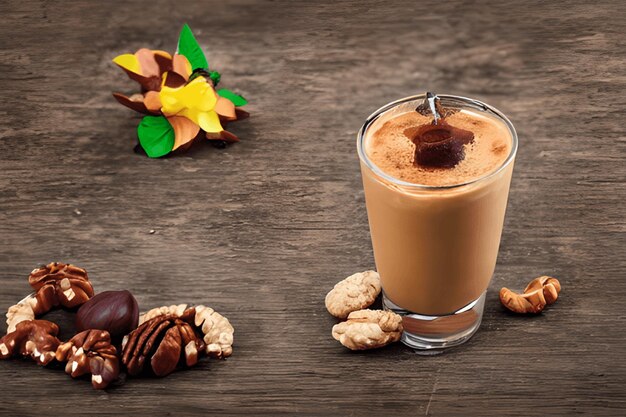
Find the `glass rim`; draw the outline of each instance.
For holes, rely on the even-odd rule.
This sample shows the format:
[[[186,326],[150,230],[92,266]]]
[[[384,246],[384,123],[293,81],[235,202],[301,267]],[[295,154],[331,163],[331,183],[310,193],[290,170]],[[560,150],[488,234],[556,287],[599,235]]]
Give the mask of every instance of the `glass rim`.
[[[364,140],[369,127],[385,113],[390,110],[402,104],[412,101],[422,100],[426,98],[426,93],[421,93],[416,95],[405,97],[395,101],[386,104],[375,111],[367,118],[357,135],[357,148],[359,157],[362,162],[378,176],[394,184],[412,189],[431,190],[447,190],[461,187],[476,183],[485,180],[494,176],[503,170],[514,160],[518,147],[518,137],[515,128],[509,119],[498,109],[481,101],[461,96],[442,94],[436,94],[442,101],[455,102],[477,110],[490,113],[498,118],[504,123],[511,134],[512,140],[512,145],[509,154],[502,164],[495,170],[477,178],[461,183],[441,186],[433,185],[419,184],[405,181],[392,176],[383,171],[369,159],[364,149]]]

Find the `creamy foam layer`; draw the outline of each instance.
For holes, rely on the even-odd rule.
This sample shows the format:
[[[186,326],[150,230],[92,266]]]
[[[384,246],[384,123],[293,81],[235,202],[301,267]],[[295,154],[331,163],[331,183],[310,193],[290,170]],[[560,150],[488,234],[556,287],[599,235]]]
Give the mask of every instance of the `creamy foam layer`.
[[[484,176],[498,169],[508,157],[512,146],[511,134],[504,123],[491,117],[474,112],[463,110],[446,118],[450,125],[474,132],[474,142],[465,145],[465,158],[452,168],[431,168],[418,166],[414,162],[415,146],[405,134],[406,130],[430,123],[432,119],[413,111],[401,114],[387,121],[366,139],[365,150],[369,159],[384,172],[393,177],[411,183],[432,186],[445,186],[465,183]]]

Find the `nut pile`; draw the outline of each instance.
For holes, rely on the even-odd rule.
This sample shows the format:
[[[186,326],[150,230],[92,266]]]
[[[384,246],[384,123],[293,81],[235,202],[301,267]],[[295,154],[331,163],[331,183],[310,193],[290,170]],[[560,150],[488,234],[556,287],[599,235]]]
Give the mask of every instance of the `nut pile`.
[[[13,332],[19,322],[26,320],[33,320],[37,315],[41,315],[60,305],[66,308],[71,308],[81,305],[91,298],[94,294],[93,288],[84,269],[62,263],[54,262],[36,269],[30,273],[28,280],[35,293],[9,308],[7,315],[8,334]]]
[[[103,389],[118,379],[121,372],[134,376],[147,372],[160,377],[168,375],[178,368],[194,366],[203,355],[215,358],[226,358],[232,354],[234,328],[226,318],[208,307],[201,305],[193,307],[185,304],[159,307],[140,315],[137,302],[129,291],[108,291],[95,295],[92,285],[85,270],[72,265],[55,262],[32,271],[29,277],[29,283],[35,292],[13,306],[7,312],[7,334],[0,339],[0,360],[16,356],[30,357],[40,365],[47,365],[56,362],[65,363],[65,371],[74,378],[90,374],[92,385],[95,389]],[[56,307],[78,310],[76,316],[76,328],[80,331],[65,343],[58,339],[59,326],[51,321],[36,318]]]
[[[326,295],[325,304],[329,313],[340,320],[345,320],[333,326],[332,331],[332,337],[351,350],[363,350],[381,347],[400,340],[403,330],[402,317],[390,311],[371,310],[367,309],[373,304],[381,291],[381,284],[379,274],[374,271],[366,271],[352,275],[337,283],[331,291]],[[526,314],[530,313],[535,314],[540,313],[546,306],[554,303],[557,299],[561,290],[561,284],[555,277],[541,276],[531,281],[521,295],[505,287],[500,290],[500,302],[509,310],[517,313]]]
[[[224,358],[229,357],[232,353],[232,349],[234,329],[228,320],[223,316],[216,312],[211,308],[201,305],[193,307],[189,307],[185,304],[168,306],[153,309],[141,315],[139,319],[140,324],[162,315],[172,315],[176,317],[180,317],[187,316],[192,320],[191,323],[201,330],[203,335],[203,341],[206,345],[206,354],[212,357],[219,358]]]
[[[339,282],[327,295],[325,299],[326,307],[330,314],[340,319],[348,319],[335,325],[332,330],[332,336],[346,347],[352,350],[362,350],[382,347],[399,340],[403,330],[401,316],[390,311],[371,310],[367,309],[373,304],[381,291],[380,275],[375,271],[366,271],[354,274]]]

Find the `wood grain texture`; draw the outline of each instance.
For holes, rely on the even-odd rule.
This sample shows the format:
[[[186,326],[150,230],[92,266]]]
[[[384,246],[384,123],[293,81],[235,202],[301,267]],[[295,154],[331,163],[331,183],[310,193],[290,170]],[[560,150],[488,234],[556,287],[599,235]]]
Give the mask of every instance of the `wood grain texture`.
[[[93,391],[87,381],[73,381],[59,369],[42,369],[27,361],[0,362],[0,414],[14,416],[73,415],[375,415],[624,415],[626,408],[626,315],[626,225],[624,203],[626,196],[626,75],[626,9],[623,2],[502,2],[490,6],[472,2],[281,1],[177,2],[73,2],[22,0],[0,2],[0,308],[5,309],[29,292],[25,276],[36,265],[56,259],[86,267],[98,291],[126,288],[134,293],[143,309],[178,302],[207,303],[230,318],[236,329],[235,354],[226,361],[204,361],[199,367],[161,379],[135,379],[105,392]],[[330,337],[333,320],[324,309],[323,296],[340,278],[374,266],[355,145],[356,132],[368,114],[388,101],[426,90],[476,97],[502,109],[518,128],[520,144],[496,274],[489,290],[483,326],[470,342],[443,355],[423,359],[401,345],[364,353],[349,353]],[[132,152],[137,116],[112,100],[111,91],[131,92],[135,86],[110,62],[114,56],[146,46],[172,51],[182,23],[188,22],[208,54],[210,65],[222,72],[222,84],[249,97],[252,118],[232,126],[242,142],[221,151],[203,143],[182,155],[154,161]],[[531,318],[511,316],[500,307],[496,293],[502,285],[518,289],[542,273],[557,276],[563,284],[562,298],[542,315]]]

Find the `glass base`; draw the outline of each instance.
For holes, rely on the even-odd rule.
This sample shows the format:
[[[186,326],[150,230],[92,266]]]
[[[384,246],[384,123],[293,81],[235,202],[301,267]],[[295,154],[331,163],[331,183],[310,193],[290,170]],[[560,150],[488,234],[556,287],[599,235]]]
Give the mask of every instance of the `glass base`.
[[[482,320],[486,291],[481,296],[464,307],[453,313],[441,316],[433,316],[417,314],[403,309],[396,305],[383,293],[383,307],[402,316],[404,330],[401,340],[404,344],[414,349],[417,354],[428,355],[435,355],[441,353],[447,348],[460,345],[470,339],[480,326]]]

